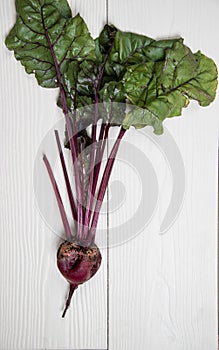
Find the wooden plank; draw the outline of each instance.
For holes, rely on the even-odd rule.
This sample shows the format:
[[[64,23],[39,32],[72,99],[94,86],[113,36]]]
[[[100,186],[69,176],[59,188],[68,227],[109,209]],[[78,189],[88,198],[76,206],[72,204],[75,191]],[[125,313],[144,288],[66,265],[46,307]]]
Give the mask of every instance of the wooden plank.
[[[198,350],[217,349],[217,197],[217,172],[218,99],[208,108],[202,109],[194,103],[183,113],[183,118],[168,119],[165,126],[175,140],[175,145],[179,150],[183,159],[186,179],[186,190],[182,209],[176,221],[164,235],[159,234],[160,228],[170,197],[172,189],[171,168],[159,149],[155,153],[154,144],[148,140],[143,141],[143,135],[131,132],[125,136],[126,143],[130,145],[128,153],[139,154],[139,168],[132,165],[133,157],[128,159],[124,149],[120,149],[119,158],[112,175],[111,185],[122,189],[120,194],[112,190],[111,201],[111,208],[120,202],[116,210],[109,211],[111,245],[115,243],[116,233],[121,239],[120,245],[110,249],[110,308],[109,312],[110,322],[110,330],[109,349],[118,350],[144,349],[157,350]],[[219,39],[218,22],[217,17],[219,6],[217,2],[195,1],[155,1],[149,0],[123,1],[109,0],[109,21],[123,30],[139,32],[155,38],[181,36],[185,38],[185,43],[195,51],[200,49],[218,63],[218,49],[215,44]],[[140,222],[148,221],[147,212],[139,209],[140,199],[147,181],[140,176],[141,164],[144,160],[141,150],[144,150],[145,158],[150,160],[158,182],[158,205],[154,207],[154,215],[151,220],[139,234],[136,228]],[[148,186],[148,202],[154,198],[150,188],[157,189],[149,177]],[[152,168],[145,162],[145,177]],[[126,235],[135,237],[124,243]],[[140,194],[139,201],[136,200],[136,193]],[[133,217],[133,222],[127,223]]]
[[[47,202],[48,211],[52,210],[54,218],[53,227],[48,227],[46,221],[36,203],[33,183],[35,159],[42,139],[62,116],[60,111],[56,106],[57,91],[48,90],[38,87],[34,77],[26,75],[22,67],[4,45],[4,39],[14,23],[15,19],[14,0],[1,1],[1,67],[1,146],[0,150],[1,164],[1,196],[0,203],[1,207],[0,220],[1,229],[0,242],[0,252],[2,263],[0,267],[1,283],[0,301],[1,305],[0,324],[0,348],[5,349],[86,349],[106,349],[106,257],[103,249],[103,263],[101,269],[96,277],[85,285],[79,288],[72,301],[72,305],[64,320],[61,316],[67,291],[67,284],[59,274],[56,267],[56,251],[60,241],[59,234],[60,220],[56,205]],[[87,19],[93,35],[97,35],[105,16],[105,4],[100,0],[90,1],[70,1],[75,12],[80,11]],[[104,216],[99,224],[100,229],[106,227],[106,220]],[[95,16],[92,14],[95,8]]]

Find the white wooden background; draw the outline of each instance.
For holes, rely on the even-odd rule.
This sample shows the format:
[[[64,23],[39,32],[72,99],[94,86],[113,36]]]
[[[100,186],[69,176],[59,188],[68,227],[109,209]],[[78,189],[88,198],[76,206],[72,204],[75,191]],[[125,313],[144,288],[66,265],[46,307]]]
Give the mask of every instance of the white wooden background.
[[[34,78],[26,75],[23,69],[4,45],[4,39],[15,20],[14,0],[0,0],[1,49],[0,74],[1,96],[0,199],[0,257],[0,349],[106,349],[109,342],[109,350],[217,350],[217,167],[218,99],[208,108],[201,108],[193,103],[183,114],[183,118],[167,120],[166,127],[173,137],[181,153],[185,167],[186,189],[183,207],[176,221],[165,235],[159,235],[160,224],[167,205],[165,200],[159,201],[150,223],[134,239],[109,249],[109,293],[107,298],[107,251],[102,248],[103,264],[96,277],[77,290],[65,320],[61,316],[68,285],[57,271],[55,264],[56,249],[60,240],[50,229],[42,218],[35,200],[33,184],[33,167],[38,148],[44,136],[61,116],[55,102],[57,92],[43,89],[37,86]],[[219,63],[219,28],[218,24],[219,4],[216,0],[134,0],[109,0],[109,21],[121,29],[142,33],[155,38],[181,36],[185,38],[185,43],[195,51],[199,49]],[[137,209],[136,191],[141,194],[140,181],[137,190],[134,184],[138,171],[123,161],[121,152],[112,177],[112,186],[119,183],[125,194],[121,206],[115,211],[109,207],[110,232],[120,225],[125,228],[125,223]],[[73,13],[79,12],[87,21],[92,34],[96,37],[106,18],[105,0],[70,0]],[[161,159],[161,172],[156,173],[158,183],[166,186],[167,199],[171,192],[171,177],[167,165],[158,152],[155,152],[154,169]],[[128,133],[125,140],[137,150],[141,138],[138,134]],[[99,228],[106,229],[106,215],[102,215]],[[110,204],[114,201],[109,192]],[[109,317],[109,328],[107,331],[107,317]],[[136,231],[134,226],[128,229]]]

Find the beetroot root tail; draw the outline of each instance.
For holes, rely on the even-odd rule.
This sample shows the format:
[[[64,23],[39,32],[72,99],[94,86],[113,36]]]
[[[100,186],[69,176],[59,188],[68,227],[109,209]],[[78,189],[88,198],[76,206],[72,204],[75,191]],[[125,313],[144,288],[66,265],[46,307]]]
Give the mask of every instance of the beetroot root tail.
[[[67,311],[70,305],[71,301],[71,299],[75,290],[76,288],[77,290],[78,285],[76,284],[71,284],[70,282],[69,292],[65,307],[64,311],[62,315],[62,318],[64,318]]]

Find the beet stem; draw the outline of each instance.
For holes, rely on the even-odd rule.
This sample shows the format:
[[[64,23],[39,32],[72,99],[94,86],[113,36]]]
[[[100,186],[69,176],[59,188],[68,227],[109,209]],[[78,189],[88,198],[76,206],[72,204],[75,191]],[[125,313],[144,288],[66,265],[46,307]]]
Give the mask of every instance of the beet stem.
[[[104,171],[101,183],[99,189],[97,197],[97,200],[92,220],[90,233],[89,236],[91,243],[94,242],[96,231],[100,211],[104,197],[109,180],[110,176],[114,163],[115,159],[121,140],[124,135],[126,131],[125,129],[121,128],[118,136],[115,142],[108,159]]]
[[[92,209],[96,191],[96,189],[99,177],[100,170],[103,158],[105,148],[108,137],[109,131],[111,124],[110,124],[112,117],[113,113],[112,112],[112,107],[111,109],[110,116],[106,125],[103,121],[102,123],[97,146],[95,162],[93,178],[92,192],[91,200],[91,204],[88,219],[88,225],[90,224],[91,217],[92,213]],[[85,238],[86,236],[87,238],[89,229],[87,225],[87,228],[85,232]]]
[[[93,197],[94,198],[96,190],[97,182],[98,182],[99,174],[103,158],[105,148],[107,139],[108,139],[109,130],[111,126],[111,124],[110,124],[112,119],[113,113],[112,104],[109,118],[107,124],[102,123],[101,128],[99,139],[100,145],[97,151],[95,165],[94,174],[94,178],[92,191]]]
[[[109,127],[110,129],[110,124],[108,123],[105,128],[104,140],[103,138],[102,143],[99,150],[98,151],[96,163],[95,168],[94,178],[92,192],[93,193],[93,197],[95,196],[96,188],[99,176],[99,174],[103,158],[104,150],[105,150],[106,142],[108,137]]]
[[[88,231],[90,217],[90,213],[92,210],[92,202],[93,204],[92,195],[92,190],[94,178],[95,157],[96,152],[97,140],[96,136],[97,132],[97,124],[99,112],[98,109],[98,97],[96,93],[95,101],[95,105],[94,122],[92,126],[92,146],[90,160],[90,170],[87,197],[86,209],[84,221],[84,226],[85,230],[84,235],[86,238]]]
[[[70,227],[67,217],[65,209],[63,203],[58,186],[56,181],[51,167],[46,155],[44,155],[43,158],[43,160],[47,169],[51,182],[53,188],[57,201],[60,213],[63,223],[63,225],[65,229],[66,236],[68,240],[71,240],[72,236],[71,228]]]
[[[75,290],[76,288],[77,290],[78,285],[76,284],[70,284],[69,288],[69,292],[65,307],[64,311],[62,315],[62,318],[64,318],[67,311],[70,305],[73,294]]]
[[[58,130],[55,130],[55,132],[56,140],[59,152],[60,159],[63,171],[65,181],[69,199],[70,204],[73,218],[76,222],[77,220],[77,213],[74,199],[70,183],[67,170],[63,152],[62,149],[60,140]]]

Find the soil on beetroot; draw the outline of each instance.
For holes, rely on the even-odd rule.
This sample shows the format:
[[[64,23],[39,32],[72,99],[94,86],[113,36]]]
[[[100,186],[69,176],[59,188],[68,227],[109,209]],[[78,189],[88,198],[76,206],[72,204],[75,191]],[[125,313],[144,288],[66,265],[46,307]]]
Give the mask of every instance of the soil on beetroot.
[[[69,289],[69,293],[65,308],[62,317],[64,317],[67,310],[70,305],[71,299],[74,292],[77,287],[87,281],[95,275],[99,268],[101,264],[101,254],[99,248],[94,244],[91,246],[86,247],[74,242],[73,243],[66,241],[60,245],[57,254],[57,265],[59,270],[63,276],[70,283]]]

